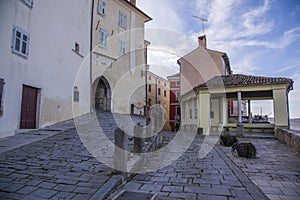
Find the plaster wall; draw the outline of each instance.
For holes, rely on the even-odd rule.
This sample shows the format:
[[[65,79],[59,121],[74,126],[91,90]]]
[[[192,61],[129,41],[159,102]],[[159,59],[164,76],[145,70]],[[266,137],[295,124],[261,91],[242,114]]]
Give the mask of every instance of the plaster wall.
[[[0,137],[12,135],[19,129],[20,114],[22,93],[22,85],[24,84],[38,88],[40,91],[39,95],[38,118],[38,127],[43,127],[54,123],[72,118],[72,98],[75,79],[78,70],[85,57],[89,52],[89,39],[90,13],[91,5],[90,1],[82,0],[74,1],[70,0],[60,1],[56,0],[50,1],[34,1],[32,9],[19,0],[0,1],[0,31],[0,52],[2,56],[0,63],[0,73],[5,82],[3,99],[4,113],[0,118]],[[11,49],[14,24],[17,25],[30,34],[28,59],[13,53]],[[81,112],[86,113],[89,109],[89,99],[88,97],[86,103],[82,104]],[[80,56],[71,49],[75,48],[75,41],[80,45]],[[84,80],[83,85],[89,84]],[[85,98],[81,95],[82,102]]]

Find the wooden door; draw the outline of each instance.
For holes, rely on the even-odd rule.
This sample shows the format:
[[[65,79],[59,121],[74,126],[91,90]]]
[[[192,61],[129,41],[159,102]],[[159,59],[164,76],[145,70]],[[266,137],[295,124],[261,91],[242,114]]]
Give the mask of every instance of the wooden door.
[[[36,88],[24,85],[23,84],[22,100],[21,109],[20,128],[23,129],[35,129],[36,127],[37,106],[38,89]]]

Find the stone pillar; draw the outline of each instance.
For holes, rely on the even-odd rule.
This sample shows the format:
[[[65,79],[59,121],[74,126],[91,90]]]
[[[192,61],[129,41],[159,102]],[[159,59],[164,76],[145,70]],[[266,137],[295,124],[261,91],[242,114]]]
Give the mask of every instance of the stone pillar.
[[[200,127],[203,128],[203,134],[205,135],[209,135],[210,133],[210,127],[211,123],[210,114],[210,94],[208,93],[201,94],[201,92],[198,96],[200,105],[199,116],[200,114]]]
[[[146,122],[146,126],[147,124],[146,129],[146,140],[148,140],[153,134],[153,126],[152,128],[153,124],[153,119],[152,122],[150,117],[147,117]]]
[[[251,108],[251,100],[248,100],[248,123],[252,123],[252,119]]]
[[[144,146],[144,140],[143,135],[144,129],[142,125],[138,124],[134,127],[134,152],[137,153],[142,153],[142,150]]]
[[[288,123],[289,125],[288,118],[289,118],[288,114],[287,97],[286,93],[286,89],[275,89],[277,90],[273,90],[273,95],[274,119],[275,117],[274,123],[276,127],[281,127],[288,128]]]
[[[192,105],[192,124],[196,123],[195,122],[195,107],[194,100],[193,98],[191,103]]]
[[[244,128],[242,122],[242,101],[241,103],[242,99],[241,92],[238,92],[238,116],[237,131],[237,136],[243,137],[244,133]]]
[[[128,153],[128,135],[125,133],[119,128],[116,128],[114,132],[115,145],[114,156],[114,163],[115,173],[117,173],[122,175],[125,177],[127,173],[126,174],[127,169]]]

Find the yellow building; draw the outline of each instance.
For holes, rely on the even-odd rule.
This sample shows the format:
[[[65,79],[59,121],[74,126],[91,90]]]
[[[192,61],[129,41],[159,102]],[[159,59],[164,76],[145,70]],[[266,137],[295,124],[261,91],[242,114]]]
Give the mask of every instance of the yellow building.
[[[164,117],[163,117],[165,121],[163,129],[168,131],[170,130],[169,121],[169,99],[170,95],[169,82],[165,79],[153,73],[148,71],[147,74],[147,93],[146,95],[147,99],[147,103],[150,108],[156,106],[154,105],[159,105],[164,111]]]
[[[141,76],[141,71],[145,71],[146,67],[145,58],[144,24],[152,19],[142,11],[136,7],[135,0],[98,0],[94,2],[93,25],[93,35],[92,39],[93,43],[92,56],[92,82],[93,86],[92,97],[92,107],[97,110],[98,109],[115,113],[129,114],[134,106],[134,114],[139,114],[144,112],[145,100],[145,76]]]

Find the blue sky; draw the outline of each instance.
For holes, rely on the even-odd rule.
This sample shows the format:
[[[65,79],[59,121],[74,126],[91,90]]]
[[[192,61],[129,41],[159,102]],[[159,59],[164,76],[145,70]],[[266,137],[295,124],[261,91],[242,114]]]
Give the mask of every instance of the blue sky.
[[[202,24],[200,20],[193,17],[193,15],[205,18],[209,21],[205,23],[205,33],[207,36],[208,48],[225,52],[228,54],[233,72],[254,75],[281,77],[288,77],[294,80],[294,90],[290,92],[290,109],[292,118],[300,117],[300,0],[137,0],[137,6],[153,18],[153,21],[146,23],[146,38],[152,43],[149,53],[149,58],[150,70],[164,77],[178,71],[177,59],[197,47],[197,37],[202,34]],[[272,110],[271,103],[267,103],[265,114]]]

